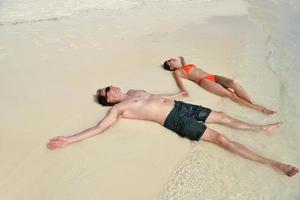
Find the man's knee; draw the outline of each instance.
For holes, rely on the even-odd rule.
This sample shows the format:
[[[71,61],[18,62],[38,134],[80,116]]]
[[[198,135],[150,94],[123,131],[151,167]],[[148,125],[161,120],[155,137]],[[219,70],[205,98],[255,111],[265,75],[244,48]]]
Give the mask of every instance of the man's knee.
[[[225,123],[230,123],[232,120],[232,118],[230,117],[225,113],[221,111],[219,112],[217,112],[218,117],[218,121]]]
[[[225,148],[228,148],[231,142],[227,137],[221,134],[217,134],[214,140],[214,143]]]
[[[217,132],[216,131],[209,128],[208,127],[201,138],[202,140],[214,143],[218,145],[225,146],[229,144],[230,142],[230,140],[228,138],[221,134]]]

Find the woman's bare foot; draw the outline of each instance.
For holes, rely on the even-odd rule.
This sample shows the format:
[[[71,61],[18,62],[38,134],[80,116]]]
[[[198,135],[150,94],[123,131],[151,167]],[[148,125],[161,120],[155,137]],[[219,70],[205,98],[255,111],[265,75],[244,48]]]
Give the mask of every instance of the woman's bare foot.
[[[262,108],[260,111],[265,114],[267,115],[271,115],[276,114],[276,112],[263,107]]]
[[[278,128],[282,126],[282,122],[277,122],[275,123],[261,126],[261,130],[264,131],[269,134],[271,133],[273,129]]]
[[[281,164],[280,165],[275,168],[277,168],[287,175],[287,176],[291,177],[295,175],[299,172],[299,169],[298,168],[291,165]]]
[[[244,99],[247,101],[252,104],[256,105],[256,102],[252,99],[249,97],[248,99]]]

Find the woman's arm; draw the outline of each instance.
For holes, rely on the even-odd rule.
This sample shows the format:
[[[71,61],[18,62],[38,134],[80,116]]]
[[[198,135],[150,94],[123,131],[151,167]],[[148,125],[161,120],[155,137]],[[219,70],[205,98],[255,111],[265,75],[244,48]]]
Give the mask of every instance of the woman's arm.
[[[182,66],[185,66],[186,64],[184,57],[180,56],[179,56]]]
[[[173,74],[177,84],[180,90],[181,91],[185,91],[186,93],[186,89],[185,89],[183,84],[181,72],[179,70],[175,70]]]

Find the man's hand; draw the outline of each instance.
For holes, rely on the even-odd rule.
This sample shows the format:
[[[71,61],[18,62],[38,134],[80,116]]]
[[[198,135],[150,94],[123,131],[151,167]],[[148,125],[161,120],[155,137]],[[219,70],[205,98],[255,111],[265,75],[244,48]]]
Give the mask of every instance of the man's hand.
[[[58,148],[62,148],[71,143],[71,141],[68,137],[62,136],[57,136],[59,137],[55,137],[51,139],[50,139],[47,145],[47,147],[51,150],[57,149]]]
[[[120,111],[117,105],[110,109],[110,110],[106,117],[99,122],[96,126],[92,127],[73,135],[69,136],[60,136],[52,138],[48,143],[47,146],[50,150],[59,149],[57,148],[62,148],[72,143],[78,142],[85,139],[92,137],[98,134],[103,132],[103,131],[111,126],[116,123],[121,115],[121,109]]]
[[[187,91],[184,90],[178,93],[173,97],[176,99],[181,99],[188,96],[189,95]]]
[[[189,96],[189,93],[185,90],[184,90],[178,94],[181,95],[179,96],[185,97]]]
[[[174,100],[181,99],[188,96],[188,95],[187,91],[184,90],[180,92],[175,94],[168,94],[170,95],[165,94],[161,94],[158,96],[161,96],[163,98],[170,99]]]
[[[181,99],[190,95],[189,94],[187,91],[184,90],[180,92],[173,96],[173,99],[177,100],[175,99]]]

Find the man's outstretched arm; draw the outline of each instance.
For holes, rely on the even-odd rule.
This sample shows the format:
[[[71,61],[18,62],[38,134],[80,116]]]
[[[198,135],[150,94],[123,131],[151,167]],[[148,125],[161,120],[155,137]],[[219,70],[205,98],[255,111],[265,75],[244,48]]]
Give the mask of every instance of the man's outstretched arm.
[[[65,147],[65,146],[94,136],[100,133],[105,132],[103,131],[110,127],[117,122],[121,114],[120,110],[116,108],[112,108],[104,119],[99,122],[96,126],[92,127],[81,132],[70,136],[61,136],[55,137],[51,139],[50,140],[47,145],[48,148],[52,150],[59,148]]]

